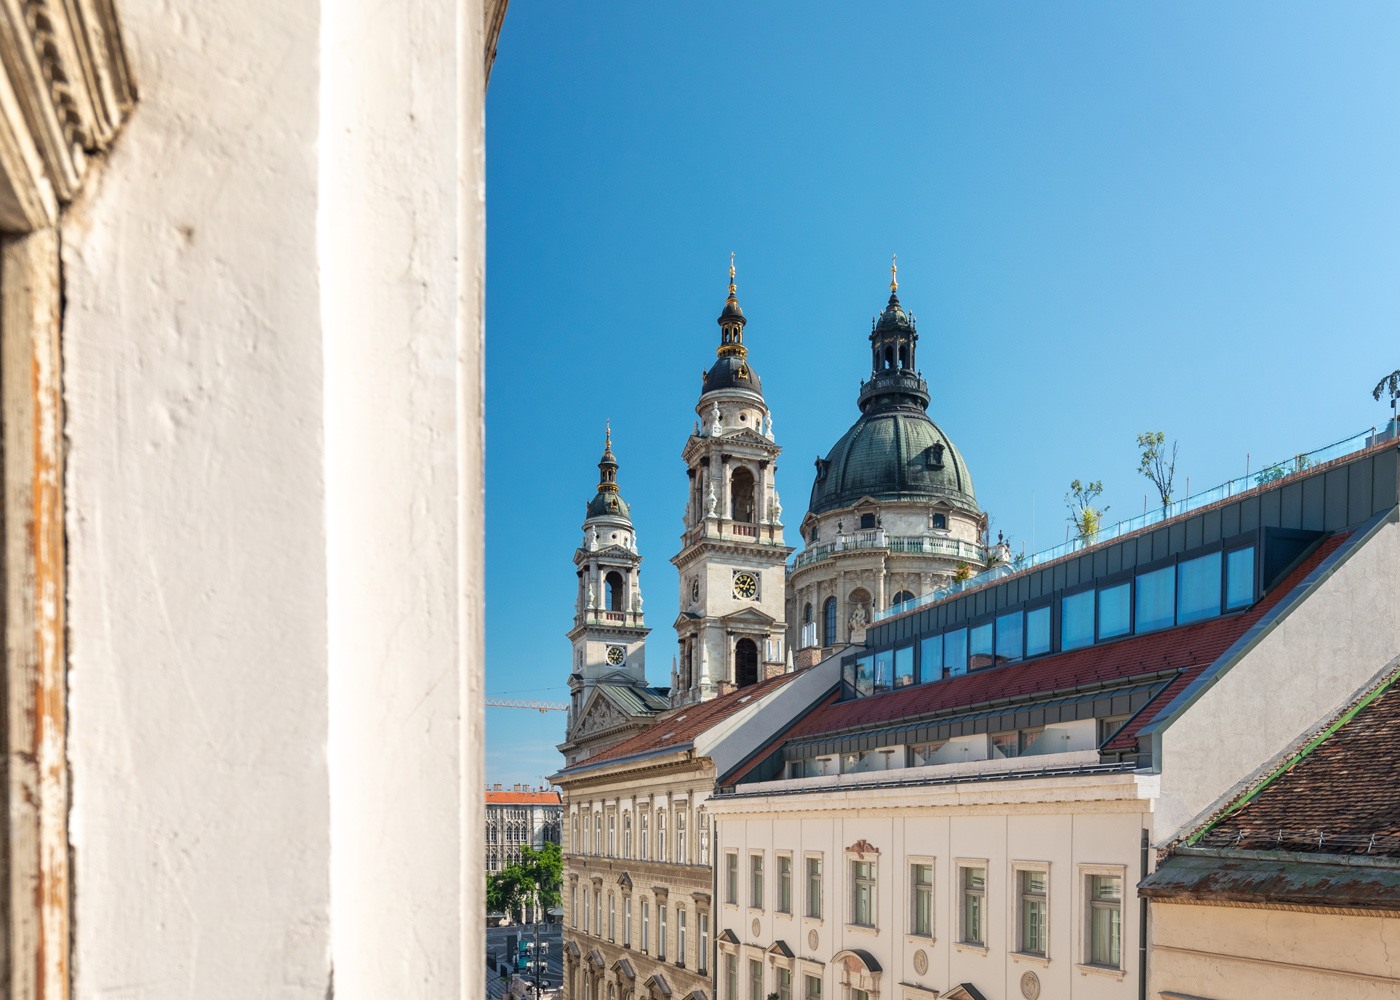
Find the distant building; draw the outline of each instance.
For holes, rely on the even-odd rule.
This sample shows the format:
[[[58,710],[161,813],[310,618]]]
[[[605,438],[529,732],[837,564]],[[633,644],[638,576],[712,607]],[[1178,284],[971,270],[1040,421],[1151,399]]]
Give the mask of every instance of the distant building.
[[[1149,996],[1254,997],[1293,996],[1393,999],[1400,991],[1400,833],[1400,784],[1400,673],[1393,669],[1383,682],[1277,760],[1242,794],[1236,796],[1210,821],[1188,832],[1141,888],[1151,910]]]
[[[562,809],[560,793],[547,789],[533,789],[518,783],[508,790],[498,783],[485,790],[486,821],[485,845],[486,853],[486,872],[492,873],[521,860],[521,847],[530,846],[538,851],[547,843],[561,844]]]
[[[800,525],[804,549],[796,555],[789,577],[787,615],[798,666],[808,665],[839,644],[860,640],[876,613],[948,584],[960,571],[968,576],[982,571],[998,551],[988,552],[983,543],[988,519],[978,506],[968,466],[949,436],[929,418],[930,390],[917,361],[918,337],[914,318],[900,303],[895,269],[891,267],[890,299],[870,330],[871,371],[858,392],[859,418],[817,464],[807,512]]]

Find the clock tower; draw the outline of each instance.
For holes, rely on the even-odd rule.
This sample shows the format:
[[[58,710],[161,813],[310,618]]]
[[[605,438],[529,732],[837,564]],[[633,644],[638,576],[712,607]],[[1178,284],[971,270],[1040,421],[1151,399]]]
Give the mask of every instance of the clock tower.
[[[681,551],[671,560],[679,571],[680,613],[675,624],[679,647],[671,691],[672,705],[691,704],[762,680],[786,669],[785,621],[785,561],[791,549],[784,544],[780,502],[775,479],[780,448],[774,441],[772,422],[758,375],[750,365],[744,339],[746,321],[737,299],[732,255],[728,297],[718,321],[721,333],[716,362],[702,377],[702,389],[696,409],[699,419],[683,450],[689,482]]]
[[[572,643],[573,665],[570,675],[571,701],[569,739],[573,739],[595,688],[614,686],[645,688],[644,641],[649,629],[645,627],[639,577],[641,558],[628,506],[621,496],[617,482],[618,463],[611,450],[610,426],[605,436],[605,449],[599,463],[600,476],[596,495],[587,505],[582,544],[574,553],[577,581],[574,625],[567,635]]]

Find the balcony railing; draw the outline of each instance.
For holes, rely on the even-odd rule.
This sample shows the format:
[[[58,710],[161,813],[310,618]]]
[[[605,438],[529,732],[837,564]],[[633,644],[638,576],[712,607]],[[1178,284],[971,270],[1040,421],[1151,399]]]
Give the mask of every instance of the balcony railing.
[[[1301,453],[1170,504],[1101,529],[1091,538],[1075,538],[1028,556],[1017,557],[1011,564],[998,565],[965,581],[947,586],[886,609],[874,611],[873,620],[877,621],[931,604],[962,591],[977,588],[1018,571],[1050,562],[1099,544],[1114,540],[1187,513],[1306,472],[1318,466],[1366,449],[1383,440],[1396,438],[1394,422],[1391,426],[1379,432],[1374,427],[1310,452]]]
[[[888,536],[881,530],[866,530],[842,535],[832,542],[811,546],[796,556],[794,568],[800,568],[826,560],[841,552],[873,549],[903,554],[941,555],[981,566],[987,558],[982,545],[955,538],[931,535],[913,536]]]

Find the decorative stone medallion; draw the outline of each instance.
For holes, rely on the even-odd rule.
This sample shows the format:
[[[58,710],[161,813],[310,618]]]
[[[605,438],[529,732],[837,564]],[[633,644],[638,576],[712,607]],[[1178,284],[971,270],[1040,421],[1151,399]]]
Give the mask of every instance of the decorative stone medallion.
[[[818,949],[819,943],[819,935],[817,930],[813,929],[809,931],[808,938],[808,945],[810,950],[814,952]]]
[[[1022,995],[1027,1000],[1038,1000],[1041,993],[1041,987],[1039,979],[1035,972],[1027,971],[1022,976],[1020,982],[1020,987]]]
[[[761,923],[759,918],[754,918],[751,926],[752,934],[755,939],[758,939],[761,933]]]
[[[922,975],[926,974],[928,967],[928,960],[926,952],[922,949],[915,950],[913,958],[913,966],[917,974]]]

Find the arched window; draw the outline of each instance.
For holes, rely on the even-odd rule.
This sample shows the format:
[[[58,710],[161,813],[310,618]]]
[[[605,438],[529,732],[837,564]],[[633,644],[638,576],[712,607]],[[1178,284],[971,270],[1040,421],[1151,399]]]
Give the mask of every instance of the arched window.
[[[913,600],[915,595],[911,592],[906,590],[902,590],[895,594],[890,605],[895,606]]]
[[[884,351],[884,368],[891,371],[894,367],[894,352],[893,347],[887,346]]]
[[[909,347],[905,344],[901,344],[899,348],[899,367],[906,370],[909,366]]]
[[[755,504],[754,489],[755,481],[752,473],[747,468],[736,468],[731,477],[731,519],[736,522],[745,523],[755,523]]]
[[[605,609],[609,611],[620,611],[624,610],[623,588],[624,584],[622,576],[618,572],[614,571],[608,573],[605,578]]]
[[[829,647],[836,645],[837,635],[837,601],[835,597],[829,597],[823,604],[823,645]]]
[[[744,687],[757,683],[758,679],[758,652],[756,643],[752,639],[744,638],[736,642],[735,653],[735,682],[738,687]]]
[[[810,624],[813,619],[813,610],[811,602],[805,602],[803,610],[803,624]]]
[[[864,530],[874,529],[876,526],[877,518],[875,513],[864,513],[860,515],[860,528]]]

